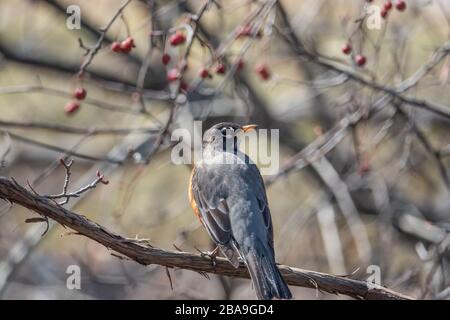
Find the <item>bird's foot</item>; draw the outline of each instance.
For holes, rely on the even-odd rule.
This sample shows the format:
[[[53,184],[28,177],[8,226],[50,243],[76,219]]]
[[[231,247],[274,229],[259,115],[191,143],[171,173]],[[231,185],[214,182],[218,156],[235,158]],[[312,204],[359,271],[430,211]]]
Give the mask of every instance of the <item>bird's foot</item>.
[[[203,258],[207,258],[207,259],[211,260],[212,266],[214,266],[215,267],[217,263],[217,259],[216,258],[218,255],[219,251],[219,247],[217,245],[216,248],[214,250],[205,252],[200,250],[196,247],[194,247],[200,254]]]

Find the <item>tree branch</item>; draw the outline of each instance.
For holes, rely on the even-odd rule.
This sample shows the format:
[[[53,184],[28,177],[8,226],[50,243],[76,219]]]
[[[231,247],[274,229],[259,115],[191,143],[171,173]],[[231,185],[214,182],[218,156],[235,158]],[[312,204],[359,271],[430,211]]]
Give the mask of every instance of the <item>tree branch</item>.
[[[35,194],[27,190],[14,181],[0,176],[0,198],[7,200],[34,211],[42,216],[50,218],[107,247],[143,265],[155,264],[167,267],[185,269],[203,273],[211,273],[234,277],[249,278],[247,269],[242,262],[237,270],[223,258],[218,258],[215,266],[207,259],[198,255],[182,252],[167,251],[152,246],[136,239],[127,239],[108,230],[104,227],[80,215],[66,209],[50,200]],[[354,280],[346,277],[335,276],[327,274],[280,265],[280,270],[289,285],[318,289],[326,292],[346,295],[358,299],[379,299],[408,300],[413,298],[395,292],[380,286],[371,285],[363,281]]]
[[[30,144],[34,146],[51,150],[58,152],[68,153],[69,151],[67,149],[49,144],[31,139],[4,130],[0,130],[0,131],[7,132],[10,138],[14,140],[20,141],[24,143]],[[76,152],[70,152],[71,155],[78,158],[92,161],[96,161],[107,162],[117,164],[122,164],[122,160],[111,158],[107,156],[102,158]]]

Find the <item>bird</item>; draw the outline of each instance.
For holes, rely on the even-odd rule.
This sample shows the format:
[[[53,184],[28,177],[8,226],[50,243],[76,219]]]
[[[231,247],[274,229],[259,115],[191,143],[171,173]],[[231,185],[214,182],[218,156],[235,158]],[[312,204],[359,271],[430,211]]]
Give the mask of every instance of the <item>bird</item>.
[[[263,179],[257,166],[247,155],[239,150],[239,143],[246,132],[256,129],[257,125],[252,124],[243,126],[229,122],[223,122],[214,125],[204,133],[202,143],[202,158],[194,164],[189,183],[189,200],[193,210],[217,247],[211,252],[207,252],[209,256],[214,258],[220,251],[236,269],[239,265],[239,257],[244,262],[249,272],[258,299],[269,300],[274,298],[281,299],[291,299],[292,295],[276,264],[273,239],[273,226]]]

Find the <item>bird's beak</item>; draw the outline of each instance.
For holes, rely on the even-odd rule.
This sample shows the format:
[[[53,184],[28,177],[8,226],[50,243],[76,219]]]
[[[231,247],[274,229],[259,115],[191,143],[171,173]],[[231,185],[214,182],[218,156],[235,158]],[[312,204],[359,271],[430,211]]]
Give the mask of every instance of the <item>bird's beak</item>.
[[[249,132],[252,131],[258,127],[258,125],[254,124],[250,124],[248,125],[242,126],[242,130],[245,132]]]

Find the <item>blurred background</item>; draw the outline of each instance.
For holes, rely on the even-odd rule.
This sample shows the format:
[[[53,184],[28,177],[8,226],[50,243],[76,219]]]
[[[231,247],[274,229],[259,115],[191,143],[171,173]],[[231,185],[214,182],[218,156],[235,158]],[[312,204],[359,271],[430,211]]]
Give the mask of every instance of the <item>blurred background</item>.
[[[174,245],[184,251],[210,250],[214,247],[189,206],[187,189],[191,166],[172,163],[170,133],[180,127],[195,133],[194,121],[202,121],[203,130],[220,121],[258,124],[261,128],[280,129],[280,174],[264,176],[274,225],[276,259],[281,264],[365,280],[376,275],[385,287],[417,298],[442,299],[449,297],[449,257],[450,205],[448,172],[450,103],[449,70],[450,3],[445,0],[408,0],[405,9],[394,0],[392,9],[385,9],[385,0],[186,1],[62,0],[1,0],[0,5],[0,138],[1,176],[14,177],[22,186],[28,183],[41,195],[61,193],[66,175],[59,158],[74,159],[68,191],[75,191],[95,180],[97,169],[110,181],[69,200],[65,206],[125,237],[147,239],[154,246],[174,251]],[[0,299],[255,299],[255,294],[248,280],[211,275],[209,280],[196,272],[171,269],[172,288],[164,267],[144,266],[115,257],[104,247],[57,224],[26,220],[38,215],[2,200],[0,215]],[[296,299],[347,299],[311,289],[291,287]],[[81,290],[69,290],[66,285],[68,266],[77,264],[81,269]],[[128,37],[132,37],[135,48],[122,48]],[[111,48],[114,42],[122,46],[117,52]]]

